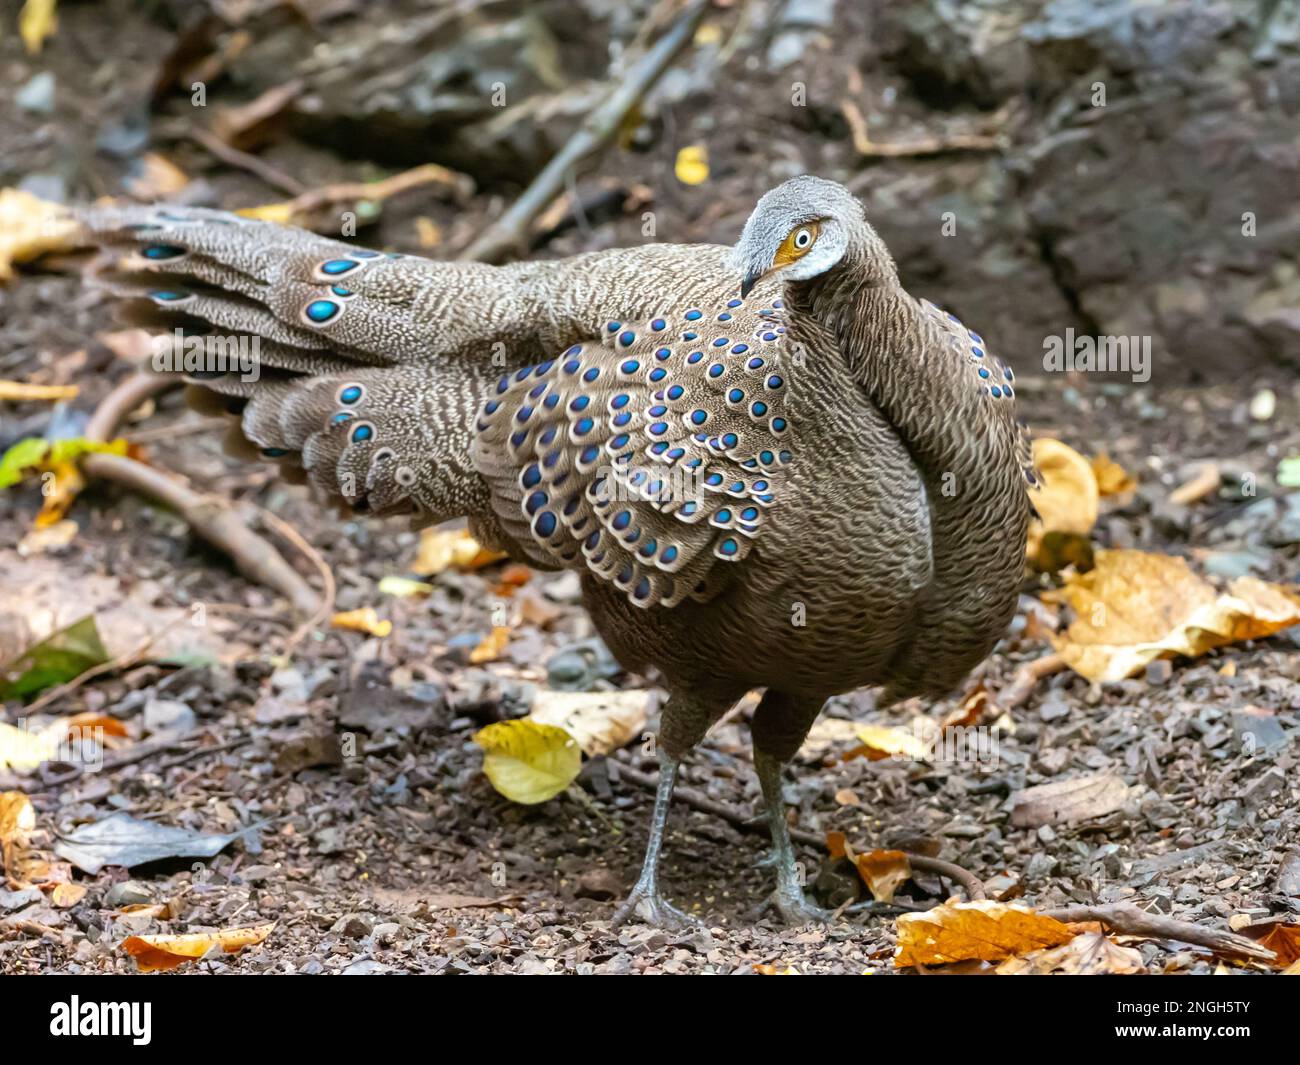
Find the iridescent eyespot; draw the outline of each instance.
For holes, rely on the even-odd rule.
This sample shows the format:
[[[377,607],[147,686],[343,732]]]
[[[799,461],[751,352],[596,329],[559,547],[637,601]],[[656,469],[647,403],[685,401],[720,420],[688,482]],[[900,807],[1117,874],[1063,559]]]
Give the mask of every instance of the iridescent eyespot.
[[[355,443],[360,443],[368,440],[372,438],[374,434],[374,426],[367,422],[359,422],[352,430],[350,436],[351,441]]]
[[[305,318],[310,322],[318,325],[327,323],[337,317],[341,310],[341,305],[334,301],[321,299],[310,302],[304,309],[303,313]]]

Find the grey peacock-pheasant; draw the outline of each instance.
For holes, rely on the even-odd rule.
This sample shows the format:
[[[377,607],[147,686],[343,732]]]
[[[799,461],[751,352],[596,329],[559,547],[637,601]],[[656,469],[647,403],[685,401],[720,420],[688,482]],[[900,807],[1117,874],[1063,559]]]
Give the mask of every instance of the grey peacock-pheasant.
[[[116,252],[107,282],[148,309],[147,317],[198,335],[259,337],[257,375],[203,374],[200,383],[240,416],[239,433],[266,458],[367,514],[410,513],[420,525],[466,515],[476,536],[535,566],[579,571],[586,605],[615,656],[632,671],[657,667],[669,692],[659,737],[661,778],[643,872],[619,914],[671,925],[684,919],[658,892],[658,859],[678,762],[749,689],[765,689],[752,721],[755,764],[769,812],[778,876],[774,904],[791,921],[817,916],[799,887],[781,793],[781,775],[828,697],[866,685],[883,687],[885,700],[949,693],[989,652],[1014,613],[1029,512],[1027,450],[1014,418],[1012,376],[956,318],[908,295],[860,203],[838,183],[801,176],[762,197],[735,247],[654,245],[499,267],[386,255],[299,231],[211,211],[162,208],[90,209],[79,216],[92,237]]]

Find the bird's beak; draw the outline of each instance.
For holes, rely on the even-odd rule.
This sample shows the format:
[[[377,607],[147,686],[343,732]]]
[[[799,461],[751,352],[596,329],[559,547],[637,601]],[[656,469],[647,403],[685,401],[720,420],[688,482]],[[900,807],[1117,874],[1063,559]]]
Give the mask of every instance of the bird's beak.
[[[740,295],[742,299],[746,297],[755,286],[765,275],[763,272],[751,271],[746,273],[741,283],[740,290]]]

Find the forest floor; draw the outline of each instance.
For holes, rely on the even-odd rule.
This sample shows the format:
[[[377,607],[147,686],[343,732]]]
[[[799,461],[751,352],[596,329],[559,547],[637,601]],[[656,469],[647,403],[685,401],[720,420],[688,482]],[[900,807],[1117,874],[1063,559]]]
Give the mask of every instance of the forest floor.
[[[28,558],[0,546],[0,640],[7,619],[102,610],[138,632],[168,631],[191,665],[147,661],[91,681],[46,709],[50,715],[94,711],[122,720],[131,738],[100,771],[0,775],[0,788],[26,791],[49,838],[117,813],[204,833],[250,832],[205,861],[172,860],[75,876],[85,895],[63,907],[41,893],[0,890],[0,972],[131,972],[136,965],[120,946],[128,934],[276,924],[262,945],[194,963],[182,972],[712,972],[891,973],[896,930],[891,912],[789,930],[760,907],[771,886],[764,829],[675,803],[662,867],[666,896],[702,920],[694,933],[609,925],[640,865],[654,792],[617,771],[624,764],[653,775],[654,763],[629,748],[588,763],[574,788],[535,808],[508,803],[485,779],[475,730],[525,711],[556,650],[592,634],[572,575],[533,574],[514,594],[523,615],[496,661],[471,666],[468,655],[491,631],[502,567],[437,575],[429,598],[382,597],[380,579],[410,573],[419,537],[396,524],[340,518],[299,489],[224,456],[209,422],[171,396],[125,430],[145,442],[147,459],[215,495],[272,509],[319,551],[337,579],[339,610],[375,606],[394,628],[385,639],[325,628],[280,659],[294,622],[282,602],[244,578],[170,512],[116,489],[90,484],[69,513],[80,527],[71,545]],[[1096,687],[1069,670],[1047,678],[999,719],[996,757],[973,761],[843,760],[856,741],[847,730],[826,729],[786,775],[794,825],[818,836],[837,830],[859,851],[894,845],[935,854],[981,877],[993,895],[1042,907],[1127,900],[1178,919],[1216,926],[1300,911],[1300,777],[1300,638],[1294,629],[1266,642],[1239,644],[1120,683]],[[1023,373],[1018,405],[1036,435],[1059,438],[1088,456],[1104,451],[1139,479],[1131,500],[1105,503],[1095,543],[1186,556],[1203,572],[1296,579],[1295,496],[1228,498],[1214,492],[1182,508],[1167,495],[1211,459],[1232,477],[1271,483],[1280,458],[1300,451],[1300,389],[1281,377],[1173,387]],[[0,327],[1,378],[80,384],[82,415],[130,370],[106,301],[84,289],[74,266],[16,279]],[[1121,810],[1078,823],[1025,829],[1011,823],[1014,794],[1027,786],[1103,772],[1122,778],[1130,797]],[[681,784],[745,814],[758,809],[743,710],[717,727],[684,766]],[[1023,613],[981,677],[995,700],[1020,666],[1051,651]],[[869,692],[834,699],[825,717],[906,727],[913,716],[943,717],[953,701],[876,711]],[[1149,972],[1213,972],[1220,959],[1173,941],[1135,942]],[[827,905],[864,889],[818,848],[801,844],[798,855]],[[17,544],[29,530],[41,496],[28,486],[0,493],[0,545]],[[904,907],[925,907],[954,894],[954,885],[919,874],[898,892]],[[385,243],[414,232],[421,205],[396,201],[384,215]],[[48,430],[49,405],[8,406],[15,437]],[[689,237],[708,236],[720,219],[678,218],[665,202],[660,226]],[[220,180],[221,203],[257,201],[247,177]],[[479,227],[498,205],[475,201],[455,224]],[[1251,418],[1251,400],[1269,387],[1278,401],[1269,419]],[[612,672],[606,687],[653,690],[654,680]],[[577,250],[586,237],[571,230],[548,253]]]

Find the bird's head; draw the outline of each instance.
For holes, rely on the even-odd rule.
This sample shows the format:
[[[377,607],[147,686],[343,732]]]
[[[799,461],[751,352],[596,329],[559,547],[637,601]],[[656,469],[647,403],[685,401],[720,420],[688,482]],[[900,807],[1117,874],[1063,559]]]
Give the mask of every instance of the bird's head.
[[[861,204],[845,187],[832,181],[804,174],[785,182],[763,195],[751,213],[731,254],[731,264],[740,277],[742,299],[761,279],[778,272],[788,280],[806,280],[824,273],[841,262],[851,247],[874,237]]]

